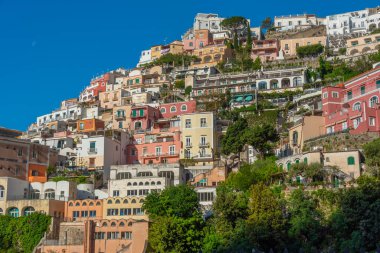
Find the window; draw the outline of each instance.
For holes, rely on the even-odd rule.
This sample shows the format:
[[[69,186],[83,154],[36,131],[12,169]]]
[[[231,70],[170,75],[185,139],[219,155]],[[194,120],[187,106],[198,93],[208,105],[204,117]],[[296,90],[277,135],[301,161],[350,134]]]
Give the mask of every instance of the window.
[[[347,99],[350,100],[352,99],[352,91],[348,91],[347,94]]]
[[[79,126],[80,130],[84,130],[84,123],[80,123],[80,128]]]
[[[289,50],[289,45],[287,44],[285,44],[285,50]]]
[[[149,189],[140,189],[139,192],[140,197],[141,196],[145,196],[149,194]]]
[[[78,211],[73,211],[72,214],[73,218],[77,218],[80,217],[80,212]]]
[[[375,117],[369,117],[369,125],[371,126],[375,126],[376,122],[375,124]]]
[[[197,193],[198,199],[201,202],[210,202],[214,200],[214,196],[213,192],[199,192]]]
[[[185,104],[181,106],[181,111],[187,111],[187,104],[186,106]]]
[[[185,139],[185,143],[186,147],[191,147],[192,145],[191,141],[191,137],[186,137]]]
[[[116,197],[120,196],[119,195],[119,190],[114,190],[113,192],[113,196]]]
[[[81,217],[88,217],[88,211],[81,211]]]
[[[176,112],[176,106],[173,106],[170,108],[170,112]]]
[[[328,127],[327,130],[327,134],[335,133],[334,132],[334,126],[330,126],[332,127]]]
[[[293,135],[293,139],[292,144],[294,145],[298,145],[298,132],[296,131],[294,131],[292,137]]]
[[[135,127],[134,126],[135,130],[139,130],[142,129],[142,123],[140,121],[136,121],[134,125]]]
[[[361,121],[361,118],[360,117],[353,120],[353,126],[355,130],[359,125]]]
[[[206,136],[201,136],[200,139],[200,145],[202,146],[206,145]]]
[[[162,113],[166,113],[166,108],[161,108],[160,111]]]
[[[110,216],[117,216],[118,214],[118,209],[112,208],[111,209],[107,209],[107,215]]]
[[[133,208],[133,215],[144,215],[144,213],[141,208]]]
[[[132,148],[131,151],[131,156],[136,156],[136,149]]]
[[[0,186],[0,199],[3,199],[5,196],[5,189],[1,184]]]
[[[118,239],[119,237],[119,232],[107,232],[107,240],[111,240]]]
[[[360,102],[358,102],[354,104],[353,107],[353,111],[360,111],[361,110],[361,106]]]
[[[380,87],[380,80],[377,80],[376,83],[376,88],[379,89]]]
[[[136,78],[138,79],[135,79],[135,83],[138,84],[140,83],[140,79]]]
[[[342,123],[342,130],[346,130],[348,127],[347,121],[346,121]]]
[[[323,95],[324,100],[325,99],[328,98],[328,92],[324,92]]]
[[[18,156],[22,156],[23,152],[22,148],[19,148],[18,151]]]
[[[377,103],[378,105],[378,97],[376,96],[374,96],[370,98],[369,102],[369,106],[373,108],[374,108]]]
[[[361,86],[360,89],[361,95],[365,94],[365,86]]]
[[[348,165],[355,165],[355,158],[352,156],[351,156],[347,158],[347,161]]]
[[[170,155],[174,155],[175,153],[175,146],[169,146],[169,153]]]
[[[137,196],[137,190],[127,190],[127,196]]]
[[[49,189],[45,190],[45,199],[55,199],[55,191],[52,189]]]
[[[332,97],[334,98],[338,98],[339,97],[339,93],[337,92],[332,92]]]
[[[33,207],[29,206],[30,207],[26,207],[24,210],[24,216],[28,216],[35,212],[35,209]]]
[[[95,141],[91,141],[90,144],[90,150],[88,151],[92,152],[95,152],[96,148],[96,142]]]
[[[139,111],[140,113],[140,117],[144,116],[144,109],[140,109]]]
[[[111,199],[110,198],[107,202],[107,204],[112,204],[113,203]]]
[[[105,232],[96,232],[94,233],[95,239],[96,240],[104,240],[105,238]]]
[[[132,238],[132,232],[121,232],[121,239],[131,240]]]
[[[117,174],[116,179],[127,179],[131,178],[131,173],[127,172],[120,172],[118,173]]]
[[[119,129],[122,129],[123,127],[123,122],[121,120],[118,124]]]
[[[155,148],[156,154],[156,156],[160,156],[162,153],[162,147],[160,146]]]
[[[153,175],[153,173],[149,171],[145,172],[141,172],[137,173],[137,177],[152,177]]]
[[[207,123],[206,118],[201,118],[200,121],[200,126],[203,127],[207,127]]]
[[[120,209],[120,215],[123,216],[128,216],[132,214],[132,209],[130,208],[124,208]]]
[[[189,149],[185,149],[184,157],[188,159],[191,158],[191,151]]]
[[[191,128],[191,119],[186,119],[185,122],[185,128]]]
[[[96,211],[95,210],[91,210],[90,212],[89,210],[89,217],[96,217]]]
[[[308,160],[306,156],[304,159],[304,164],[308,164]]]

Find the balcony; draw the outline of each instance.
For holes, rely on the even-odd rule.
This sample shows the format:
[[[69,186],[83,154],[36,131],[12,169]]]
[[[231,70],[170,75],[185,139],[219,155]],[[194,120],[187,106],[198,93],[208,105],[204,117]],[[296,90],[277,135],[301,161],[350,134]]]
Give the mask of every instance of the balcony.
[[[210,143],[202,142],[200,144],[199,142],[199,147],[202,148],[209,148],[210,147]]]
[[[192,143],[186,143],[185,146],[187,148],[191,148],[193,146]]]
[[[143,114],[131,114],[131,118],[136,118],[145,117],[145,116],[144,112]]]
[[[28,179],[29,182],[38,182],[43,183],[47,181],[47,177],[45,176],[29,176]]]
[[[88,148],[88,154],[97,154],[97,149],[95,148]]]
[[[212,154],[199,154],[192,157],[194,159],[208,159],[212,158]]]
[[[114,101],[118,101],[118,98],[117,97],[113,97],[112,101],[113,100]]]
[[[170,153],[166,153],[152,154],[144,154],[143,157],[146,158],[164,157],[175,157],[179,156],[179,153],[177,152],[168,152]]]
[[[126,118],[127,117],[123,114],[115,114],[115,120],[119,120],[117,121],[121,120],[125,120]]]

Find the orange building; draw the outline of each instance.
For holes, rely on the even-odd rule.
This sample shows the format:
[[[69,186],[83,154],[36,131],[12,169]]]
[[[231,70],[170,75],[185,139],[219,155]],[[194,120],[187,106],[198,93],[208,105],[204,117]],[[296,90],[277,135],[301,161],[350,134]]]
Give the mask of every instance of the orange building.
[[[80,132],[88,132],[100,130],[104,130],[104,125],[105,127],[104,121],[94,118],[92,119],[88,119],[78,120],[77,123],[77,131]]]
[[[74,200],[66,202],[65,207],[65,220],[68,221],[79,221],[88,220],[103,219],[103,200],[97,200],[87,199],[85,200]]]

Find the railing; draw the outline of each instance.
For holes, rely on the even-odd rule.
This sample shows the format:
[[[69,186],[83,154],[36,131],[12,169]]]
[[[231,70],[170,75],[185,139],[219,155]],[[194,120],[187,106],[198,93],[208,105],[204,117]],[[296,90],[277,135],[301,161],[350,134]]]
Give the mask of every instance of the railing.
[[[210,147],[210,143],[201,143],[203,142],[199,143],[199,147]]]
[[[123,120],[127,117],[124,115],[115,114],[115,120]]]
[[[191,148],[192,147],[192,143],[186,143],[185,146],[187,148]]]
[[[169,153],[150,154],[144,154],[143,157],[164,157],[173,156],[177,156],[180,154],[177,152],[167,152]]]
[[[208,158],[212,158],[212,154],[200,154],[196,155],[191,158],[196,159],[199,158],[197,159]]]
[[[97,154],[97,149],[95,148],[88,148],[88,154]]]

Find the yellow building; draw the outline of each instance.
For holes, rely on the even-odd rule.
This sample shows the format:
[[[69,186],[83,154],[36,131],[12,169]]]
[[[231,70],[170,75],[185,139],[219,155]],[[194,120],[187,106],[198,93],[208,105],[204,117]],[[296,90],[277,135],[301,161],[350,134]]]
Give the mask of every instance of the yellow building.
[[[193,55],[199,58],[201,60],[199,61],[195,62],[191,65],[198,67],[198,68],[214,66],[218,64],[219,62],[224,61],[232,57],[233,53],[233,51],[223,44],[224,45],[212,45],[197,49],[193,50]]]
[[[180,158],[183,159],[190,159],[194,160],[196,164],[201,164],[208,165],[213,163],[217,149],[216,128],[215,117],[212,112],[205,112],[201,113],[194,113],[181,115],[181,136],[183,148],[181,151]]]
[[[159,58],[163,55],[168,54],[166,53],[176,54],[180,54],[184,52],[183,46],[183,42],[179,41],[173,41],[173,42],[167,45],[158,45],[151,47],[151,59],[154,60]]]
[[[349,55],[364,54],[369,53],[380,50],[380,34],[372,34],[374,35],[370,35],[351,39],[347,40],[347,47],[346,54]]]
[[[296,56],[297,54],[297,48],[299,47],[311,45],[320,44],[324,46],[325,47],[326,46],[327,38],[326,36],[319,36],[315,37],[295,38],[284,39],[280,41],[280,47],[284,54],[284,56]]]
[[[116,197],[108,198],[103,200],[103,219],[127,219],[131,218],[141,220],[141,219],[148,220],[148,216],[143,212],[142,207],[145,197],[137,196],[132,196],[130,197]]]

